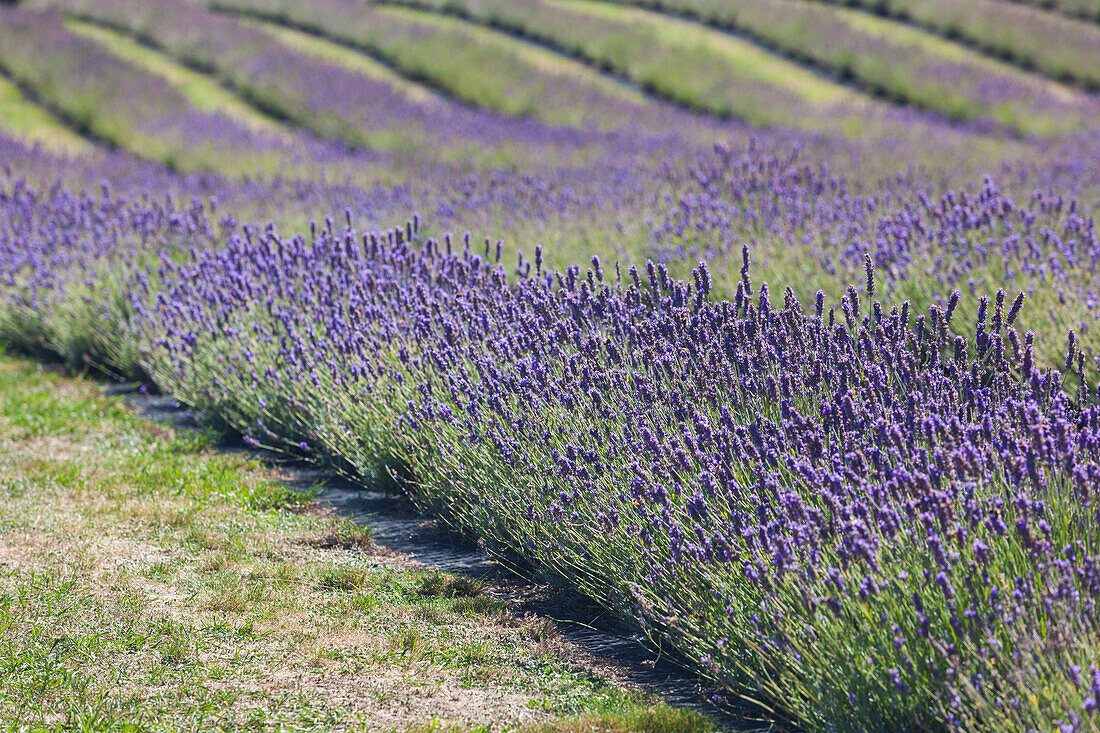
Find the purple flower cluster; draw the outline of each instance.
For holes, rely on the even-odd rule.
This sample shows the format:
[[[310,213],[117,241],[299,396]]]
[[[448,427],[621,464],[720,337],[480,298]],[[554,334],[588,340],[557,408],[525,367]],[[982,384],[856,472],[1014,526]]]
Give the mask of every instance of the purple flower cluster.
[[[256,444],[302,450],[362,475],[405,477],[418,499],[480,535],[497,551],[522,556],[548,574],[609,604],[710,676],[733,689],[758,689],[804,723],[824,727],[844,713],[889,729],[910,721],[959,720],[956,698],[995,709],[1023,695],[1032,651],[1093,663],[1079,643],[1092,638],[1100,580],[1094,493],[1100,482],[1100,420],[1095,374],[1070,339],[1065,372],[1038,368],[1033,334],[1016,330],[1022,299],[1013,293],[978,298],[973,337],[953,336],[963,294],[923,311],[873,299],[877,271],[868,264],[863,292],[853,287],[833,306],[822,296],[807,310],[789,289],[777,297],[754,279],[747,258],[733,299],[711,301],[712,274],[702,263],[689,281],[675,280],[661,263],[630,269],[594,258],[588,269],[546,270],[538,250],[505,266],[495,242],[420,240],[417,220],[384,233],[362,234],[329,220],[306,237],[282,238],[273,230],[242,229],[222,247],[193,251],[184,263],[161,265],[150,298],[136,307],[147,367],[161,386],[236,426]],[[1045,683],[1060,679],[1071,667],[1050,663],[1040,674]],[[1084,687],[1072,701],[1076,715],[1090,715]]]
[[[1094,275],[1100,267],[1100,245],[1091,216],[1075,198],[1035,191],[1022,202],[1001,191],[989,177],[977,191],[955,190],[933,196],[909,179],[858,195],[845,179],[824,167],[802,164],[796,156],[764,159],[736,154],[720,146],[714,156],[699,160],[678,199],[669,198],[663,221],[653,223],[653,257],[671,265],[704,257],[715,263],[739,258],[739,241],[761,242],[756,252],[768,275],[789,280],[790,267],[811,268],[804,280],[808,287],[799,295],[806,298],[818,287],[834,293],[859,276],[868,254],[879,270],[884,292],[923,305],[944,305],[943,296],[957,287],[975,296],[995,283],[1044,302],[1033,314],[1024,314],[1029,327],[1044,330],[1043,315],[1062,332],[1073,329],[1090,341],[1100,314],[1100,287]],[[1061,345],[1047,344],[1043,357],[1052,364]],[[799,262],[788,262],[793,252]]]
[[[39,192],[17,178],[0,191],[0,338],[27,351],[57,355],[70,365],[87,364],[102,367],[113,375],[136,376],[141,372],[140,358],[129,332],[132,305],[148,294],[148,266],[180,248],[213,246],[216,234],[207,217],[207,208],[195,201],[182,204],[167,198],[162,201],[113,195],[105,183],[99,195],[75,194],[59,186]],[[142,168],[144,182],[150,182],[149,171]]]
[[[422,504],[483,537],[495,552],[523,559],[640,625],[659,644],[725,687],[782,703],[782,713],[813,729],[849,717],[853,727],[891,729],[914,720],[930,725],[1082,725],[1093,718],[1096,696],[1084,671],[1097,664],[1098,522],[1094,494],[1100,483],[1100,410],[1089,329],[1023,331],[1029,312],[1097,256],[1091,228],[1068,201],[1037,197],[1022,208],[987,183],[979,194],[912,200],[850,196],[843,181],[789,159],[738,159],[721,149],[690,176],[704,192],[679,211],[721,212],[715,229],[740,216],[774,240],[816,230],[837,241],[812,251],[845,264],[836,274],[861,285],[801,298],[789,288],[776,294],[756,274],[774,253],[738,246],[725,273],[700,263],[680,280],[660,260],[636,267],[594,256],[587,267],[549,268],[544,248],[506,254],[498,240],[424,236],[419,216],[388,232],[357,232],[351,211],[290,239],[197,204],[115,194],[73,195],[60,186],[38,191],[17,179],[0,191],[0,336],[21,346],[152,378],[162,389],[243,433],[249,443],[306,455],[366,480],[399,479]],[[980,281],[938,300],[901,300],[906,274],[931,252],[975,265],[981,251],[1019,273],[1018,289],[985,295]],[[341,194],[383,212],[404,199],[318,190],[302,194],[314,206]],[[556,207],[532,179],[530,205]],[[1026,694],[1036,684],[1054,692],[1038,702]],[[949,289],[967,274],[947,270],[943,282]],[[495,185],[467,180],[471,195]]]

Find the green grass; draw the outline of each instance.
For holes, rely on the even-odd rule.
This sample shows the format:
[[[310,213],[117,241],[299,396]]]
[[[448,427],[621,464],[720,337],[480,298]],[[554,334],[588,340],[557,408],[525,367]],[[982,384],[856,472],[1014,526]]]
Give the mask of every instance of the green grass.
[[[726,61],[731,72],[768,83],[792,92],[801,98],[814,104],[827,105],[846,103],[858,108],[861,102],[859,95],[825,77],[740,38],[716,32],[686,21],[662,16],[642,9],[629,8],[598,0],[553,0],[554,4],[581,13],[587,13],[648,29],[661,43],[687,50],[702,49]]]
[[[412,567],[377,549],[365,529],[319,508],[310,497],[273,480],[271,470],[249,458],[215,451],[209,435],[180,434],[136,417],[92,382],[58,376],[33,365],[0,356],[0,630],[0,717],[6,730],[348,730],[391,726],[393,730],[667,731],[689,733],[714,729],[706,719],[621,689],[572,661],[548,620],[517,616],[476,580]]]
[[[5,11],[5,22],[0,24],[0,68],[41,105],[82,136],[183,172],[217,171],[232,175],[254,175],[259,171],[289,171],[299,163],[290,160],[289,149],[273,152],[264,140],[250,140],[243,127],[239,133],[228,124],[215,135],[206,130],[187,97],[165,79],[115,55],[99,43],[68,28],[58,15],[20,8]]]
[[[218,83],[267,115],[306,130],[319,137],[340,142],[355,149],[394,153],[395,157],[364,169],[358,160],[341,160],[324,167],[328,180],[348,178],[367,184],[408,180],[408,174],[421,174],[425,165],[452,165],[463,170],[513,165],[531,151],[515,142],[501,141],[490,144],[462,135],[442,147],[436,120],[444,119],[450,108],[428,104],[405,115],[388,111],[388,90],[365,88],[373,94],[355,92],[357,74],[334,80],[330,64],[282,44],[279,40],[224,13],[211,12],[197,4],[179,3],[161,7],[153,18],[140,2],[116,2],[108,6],[81,0],[41,0],[35,7],[47,7],[125,33],[181,64],[214,77]],[[286,174],[320,176],[320,165],[300,161],[299,155],[284,155],[276,159],[287,165]],[[339,100],[326,94],[320,79],[328,79],[345,90]],[[203,34],[190,34],[189,26],[202,26]],[[590,148],[572,154],[579,156],[597,154]],[[241,172],[227,165],[229,175]],[[394,175],[397,169],[404,169],[406,176]]]
[[[94,153],[97,147],[70,129],[44,109],[29,101],[14,84],[0,75],[0,131],[31,144],[40,144],[46,150],[71,155],[86,155]]]
[[[862,113],[859,94],[756,46],[715,31],[648,12],[607,3],[572,0],[527,0],[512,4],[494,0],[394,0],[398,4],[454,14],[548,44],[558,51],[635,83],[652,94],[713,115],[738,117],[753,123],[838,128],[852,135],[860,131],[850,124]],[[841,101],[852,104],[843,112],[833,108]],[[826,107],[834,114],[824,114]]]
[[[911,119],[900,123],[892,105],[839,82],[826,72],[817,72],[751,42],[718,30],[650,11],[597,0],[375,0],[380,4],[405,6],[451,15],[534,41],[638,87],[647,94],[714,117],[739,119],[754,125],[785,127],[859,140],[888,139],[892,143],[874,158],[891,173],[913,161],[900,153],[914,145],[926,152],[928,136],[960,141],[950,151],[935,151],[953,169],[969,160],[984,170],[990,157],[1006,154],[1004,136],[955,132],[945,137],[940,126]],[[932,166],[941,165],[929,155],[923,163]],[[899,151],[897,160],[890,161],[893,150]]]
[[[902,23],[890,22],[876,16],[847,9],[838,9],[838,16],[854,28],[905,46],[912,46],[949,61],[965,64],[991,77],[1014,77],[1014,70],[1001,61],[983,56],[970,49],[915,27]],[[1088,100],[1078,91],[1056,81],[1048,80],[1036,75],[1028,75],[1020,81],[1035,86],[1056,102],[1066,105],[1068,109],[1059,114],[1035,112],[1019,108],[1010,102],[990,111],[994,121],[1024,132],[1045,135],[1082,129],[1088,122],[1081,112],[1075,114],[1067,112],[1074,108],[1083,109]]]
[[[462,45],[452,42],[449,46],[451,53],[444,64],[439,64],[437,55],[428,54],[423,44],[413,43],[400,50],[411,73],[437,78],[458,96],[472,103],[509,114],[535,116],[553,124],[580,125],[587,119],[599,119],[605,100],[619,100],[638,106],[650,104],[647,98],[638,91],[601,75],[583,64],[531,43],[457,19],[408,8],[381,7],[377,11],[380,20],[391,26],[404,24],[436,29],[444,39],[465,39]],[[608,123],[623,123],[622,119],[610,119]]]
[[[660,706],[651,710],[637,711],[616,715],[592,715],[578,716],[574,719],[558,723],[530,727],[532,733],[702,733],[708,729],[704,721],[671,707]]]
[[[1070,17],[1096,22],[1100,22],[1100,2],[1096,0],[1012,0],[1026,4],[1064,14]]]

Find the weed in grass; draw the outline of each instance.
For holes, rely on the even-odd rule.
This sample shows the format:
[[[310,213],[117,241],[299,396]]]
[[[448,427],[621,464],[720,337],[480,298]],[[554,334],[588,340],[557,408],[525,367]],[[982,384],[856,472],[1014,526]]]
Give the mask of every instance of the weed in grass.
[[[195,660],[198,654],[198,639],[193,635],[193,630],[186,627],[178,621],[166,616],[150,621],[150,627],[155,637],[155,646],[160,655],[162,664],[169,666],[179,666]]]
[[[467,670],[475,666],[492,664],[499,661],[499,657],[494,650],[488,643],[481,642],[469,644],[454,650],[448,655],[450,659],[450,665]]]
[[[341,565],[324,568],[319,574],[317,582],[319,587],[330,590],[351,591],[361,588],[368,579],[368,574],[361,570]]]
[[[275,563],[274,579],[279,582],[284,584],[291,585],[297,583],[299,579],[299,573],[297,568],[290,562],[283,561]]]
[[[549,618],[537,616],[530,616],[523,625],[523,630],[530,639],[541,645],[550,642],[559,640],[561,636],[560,630],[555,622]]]
[[[208,530],[191,527],[187,532],[184,538],[184,542],[200,550],[213,551],[223,551],[229,549],[229,543],[224,534],[217,534]]]
[[[486,590],[486,585],[481,581],[463,576],[456,576],[449,579],[447,583],[447,589],[448,595],[463,598],[473,598],[481,595]]]
[[[438,572],[429,572],[422,580],[418,589],[420,595],[430,597],[437,597],[441,596],[473,598],[482,594],[486,587],[481,581],[463,576],[456,576]]]
[[[421,642],[421,636],[416,630],[410,629],[389,636],[388,643],[390,650],[396,652],[403,657],[416,651]]]
[[[507,605],[501,601],[483,595],[471,597],[467,596],[456,598],[452,607],[455,612],[461,614],[490,616],[499,618],[504,616],[507,612]]]
[[[446,609],[441,603],[428,601],[417,606],[415,613],[417,618],[433,625],[438,625],[444,623],[448,618],[448,614]]]
[[[165,448],[168,453],[183,455],[193,455],[200,454],[216,446],[222,437],[216,430],[208,429],[176,433],[172,433],[169,441]]]
[[[237,564],[235,556],[231,553],[223,551],[219,551],[210,555],[198,566],[200,571],[206,573],[222,573],[233,569]]]
[[[364,594],[360,594],[351,599],[350,604],[351,608],[361,613],[368,613],[380,607],[382,604],[378,599],[371,595]]]
[[[305,543],[311,546],[322,549],[367,550],[376,549],[370,528],[347,520],[338,521],[335,527],[317,537],[308,538]]]
[[[142,571],[142,575],[147,578],[161,582],[167,582],[174,576],[175,567],[173,563],[166,561],[158,561],[148,566]]]
[[[446,587],[447,578],[443,573],[435,572],[431,572],[423,578],[417,591],[420,595],[430,597],[436,597],[444,595]]]
[[[206,603],[205,608],[211,611],[223,613],[243,613],[249,610],[250,606],[246,598],[239,591],[233,591],[220,595],[211,599]]]
[[[541,724],[523,729],[523,733],[710,733],[715,730],[714,724],[701,714],[664,705],[658,705],[651,708],[616,714],[585,715],[551,723]]]

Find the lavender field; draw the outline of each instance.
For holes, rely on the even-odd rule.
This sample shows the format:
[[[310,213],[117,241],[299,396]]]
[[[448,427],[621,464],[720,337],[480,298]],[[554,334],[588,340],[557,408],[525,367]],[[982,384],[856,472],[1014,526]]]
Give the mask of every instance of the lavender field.
[[[0,5],[0,341],[10,353],[168,394],[206,423],[252,447],[314,463],[366,490],[386,487],[485,548],[498,562],[597,606],[705,684],[713,708],[780,731],[1100,731],[1100,240],[1093,220],[1100,203],[1100,6],[1083,0],[750,0],[26,0]]]

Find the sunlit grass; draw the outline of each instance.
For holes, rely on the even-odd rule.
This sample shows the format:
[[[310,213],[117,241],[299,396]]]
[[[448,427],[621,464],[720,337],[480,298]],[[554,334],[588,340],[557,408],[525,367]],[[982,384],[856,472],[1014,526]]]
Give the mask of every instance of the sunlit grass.
[[[1010,63],[1045,75],[1053,79],[1074,83],[1093,91],[1100,90],[1100,29],[1095,24],[1084,22],[1023,3],[1010,0],[894,0],[843,0],[844,4],[855,5],[870,11],[907,21],[979,49],[983,53],[1003,59]],[[842,0],[826,0],[837,4]]]
[[[945,60],[965,64],[999,76],[1018,77],[1022,83],[1036,86],[1061,103],[1084,105],[1090,101],[1083,93],[1057,81],[1021,71],[1002,61],[995,59],[916,27],[847,8],[835,8],[836,15],[855,29],[899,44],[917,47]],[[1045,113],[1021,110],[1009,103],[994,112],[993,119],[1002,124],[1029,133],[1044,135],[1081,129],[1086,121],[1081,114]]]
[[[0,131],[31,144],[40,144],[47,150],[64,154],[77,155],[91,154],[97,149],[94,145],[64,125],[47,111],[28,100],[17,87],[4,77],[0,75]]]
[[[501,55],[514,57],[516,61],[556,76],[572,78],[579,82],[593,87],[601,93],[639,104],[648,103],[646,96],[636,89],[613,80],[583,64],[561,54],[512,36],[450,17],[414,9],[394,6],[379,9],[387,15],[466,34],[479,43],[496,49]]]
[[[549,0],[554,4],[576,11],[618,20],[649,31],[665,45],[690,50],[701,50],[719,56],[728,63],[731,72],[762,81],[792,92],[808,102],[825,105],[844,103],[856,105],[870,104],[869,100],[860,100],[859,94],[823,76],[770,52],[751,42],[688,22],[636,8],[629,8],[598,0]]]
[[[537,719],[537,731],[591,731],[596,720],[608,730],[699,733],[715,730],[710,721],[695,711],[673,708],[579,668],[542,640],[557,629],[551,620],[517,616],[475,579],[410,567],[386,567],[394,555],[380,554],[368,529],[322,509],[309,496],[274,479],[269,468],[246,456],[215,450],[209,435],[181,433],[137,417],[93,381],[69,378],[0,354],[0,672],[0,719],[14,730],[205,730],[211,720],[219,730],[242,730],[264,725],[295,731],[370,730],[497,730]],[[467,706],[440,707],[455,690],[467,697]],[[280,681],[292,681],[296,693],[288,696]]]
[[[218,3],[219,9],[265,19],[261,26],[295,49],[384,82],[413,102],[443,104],[443,97],[514,117],[533,117],[550,124],[615,129],[628,125],[640,114],[658,114],[667,110],[638,91],[573,59],[513,36],[443,15],[408,8],[379,6],[357,8],[340,1],[308,7],[284,3],[235,1]]]

